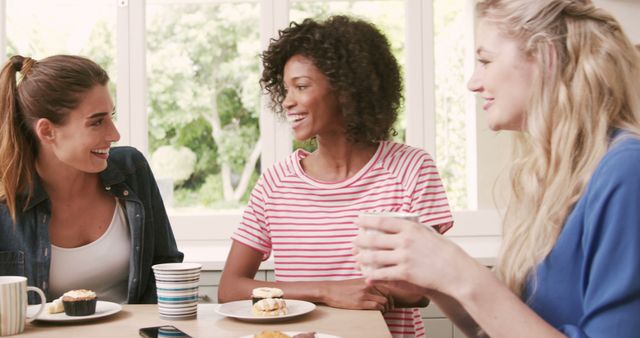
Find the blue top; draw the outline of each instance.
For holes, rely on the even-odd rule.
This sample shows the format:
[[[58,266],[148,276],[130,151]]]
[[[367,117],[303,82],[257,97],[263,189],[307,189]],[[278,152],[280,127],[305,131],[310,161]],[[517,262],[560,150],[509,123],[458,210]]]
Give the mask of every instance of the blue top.
[[[178,250],[160,194],[153,175],[143,155],[132,147],[114,147],[110,151],[106,169],[99,174],[105,190],[120,200],[125,209],[126,218],[131,234],[132,254],[130,260],[127,303],[155,303],[157,299],[155,281],[151,266],[158,263],[179,262],[183,261],[183,254]],[[40,182],[39,178],[35,176],[33,196],[25,208],[25,195],[18,196],[16,224],[11,220],[6,204],[0,202],[0,275],[17,275],[27,277],[29,285],[36,286],[43,290],[48,300],[52,300],[49,294],[49,271],[51,260],[51,246],[48,230],[51,213],[50,201]],[[38,303],[35,293],[29,293],[29,303]]]
[[[569,337],[640,337],[640,140],[619,134],[595,170],[583,194],[568,217],[555,246],[548,256],[539,266],[533,278],[527,286],[524,295],[531,308],[549,323]]]

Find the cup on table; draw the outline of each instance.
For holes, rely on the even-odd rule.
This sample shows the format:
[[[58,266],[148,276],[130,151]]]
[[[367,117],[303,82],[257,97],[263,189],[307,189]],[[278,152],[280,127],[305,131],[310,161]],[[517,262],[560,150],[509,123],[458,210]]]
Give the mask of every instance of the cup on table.
[[[156,282],[158,306],[160,317],[166,319],[189,319],[197,317],[198,291],[201,269],[201,264],[197,263],[165,263],[163,264],[157,264],[152,266]]]
[[[359,213],[359,219],[361,220],[375,218],[390,218],[403,219],[416,222],[419,222],[419,215],[414,213],[399,212],[383,211],[364,211]],[[363,274],[363,275],[367,276],[375,266],[365,265],[361,265],[360,268]],[[359,227],[359,233],[364,234],[374,232],[380,232],[379,230],[361,227]]]
[[[5,336],[14,335],[23,332],[25,324],[32,321],[39,316],[44,309],[46,304],[46,298],[42,290],[36,287],[27,286],[27,278],[22,276],[0,276],[0,336]],[[27,305],[27,291],[35,291],[40,297],[41,303],[39,309],[35,315],[31,317],[26,317]]]

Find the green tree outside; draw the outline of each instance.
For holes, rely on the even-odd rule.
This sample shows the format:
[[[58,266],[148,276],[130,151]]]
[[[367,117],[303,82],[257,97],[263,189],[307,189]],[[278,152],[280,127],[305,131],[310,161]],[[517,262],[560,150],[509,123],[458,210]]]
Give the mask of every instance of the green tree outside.
[[[244,205],[259,174],[261,146],[259,140],[259,119],[261,92],[259,85],[260,48],[259,29],[259,3],[228,2],[230,3],[147,4],[147,60],[149,155],[162,146],[187,148],[197,156],[191,176],[175,185],[174,198],[176,207],[238,208]],[[436,55],[436,116],[438,166],[454,210],[466,207],[464,104],[461,93],[464,89],[462,37],[462,0],[434,0]],[[300,21],[307,17],[322,19],[334,14],[354,15],[373,22],[386,34],[401,66],[405,63],[405,31],[404,0],[385,1],[337,1],[325,2],[291,1],[291,21]],[[86,43],[78,53],[94,60],[104,67],[112,77],[111,92],[115,97],[116,67],[115,22],[103,19],[94,24]],[[30,55],[57,53],[59,43],[48,38],[46,29],[33,27]],[[403,143],[406,128],[403,108],[395,128],[398,133],[395,140]],[[7,56],[21,52],[9,35]],[[313,141],[293,143],[294,148],[302,147],[311,151],[315,148]]]

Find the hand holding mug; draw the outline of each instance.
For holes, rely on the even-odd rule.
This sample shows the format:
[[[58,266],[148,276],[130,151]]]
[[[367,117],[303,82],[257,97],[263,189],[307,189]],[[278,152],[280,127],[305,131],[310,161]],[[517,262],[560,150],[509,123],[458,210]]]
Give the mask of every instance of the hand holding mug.
[[[356,224],[359,225],[359,235],[372,234],[382,234],[382,231],[378,228],[369,226],[367,225],[379,223],[382,218],[404,219],[409,221],[418,222],[419,216],[416,214],[411,213],[378,211],[369,211],[365,212],[361,212],[358,217]],[[370,273],[376,266],[375,262],[367,263],[360,262],[360,268],[366,278]],[[360,248],[356,247],[356,250],[361,250],[368,253],[368,248]]]
[[[360,216],[356,223],[362,230],[353,242],[357,252],[356,260],[361,266],[366,267],[362,272],[368,281],[405,281],[418,287],[446,292],[447,288],[454,287],[459,278],[467,267],[476,265],[475,261],[467,255],[456,245],[437,233],[434,229],[411,220],[383,216],[377,217]]]

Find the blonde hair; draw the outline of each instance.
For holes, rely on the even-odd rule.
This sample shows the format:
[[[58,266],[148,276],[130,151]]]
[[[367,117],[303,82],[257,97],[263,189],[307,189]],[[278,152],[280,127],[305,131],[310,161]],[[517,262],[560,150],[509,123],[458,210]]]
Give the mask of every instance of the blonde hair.
[[[517,136],[514,148],[515,157],[511,171],[511,196],[504,219],[503,244],[496,268],[497,275],[515,293],[521,296],[528,279],[534,276],[535,267],[549,254],[556,242],[568,215],[581,195],[594,170],[608,148],[612,131],[618,128],[627,130],[638,137],[640,129],[640,60],[639,55],[614,18],[606,12],[597,8],[588,0],[486,0],[477,4],[477,13],[480,18],[496,25],[502,33],[520,42],[523,54],[537,62],[538,69],[524,121],[526,132]]]
[[[0,73],[0,202],[5,203],[15,224],[18,207],[26,208],[32,193],[36,174],[35,163],[38,152],[38,142],[33,129],[33,125],[39,118],[45,118],[55,124],[62,125],[68,113],[77,107],[86,93],[96,85],[106,85],[109,79],[107,73],[93,61],[79,56],[65,55],[52,56],[39,61],[26,57],[15,55],[5,64]],[[19,71],[23,75],[18,83],[16,76]]]

